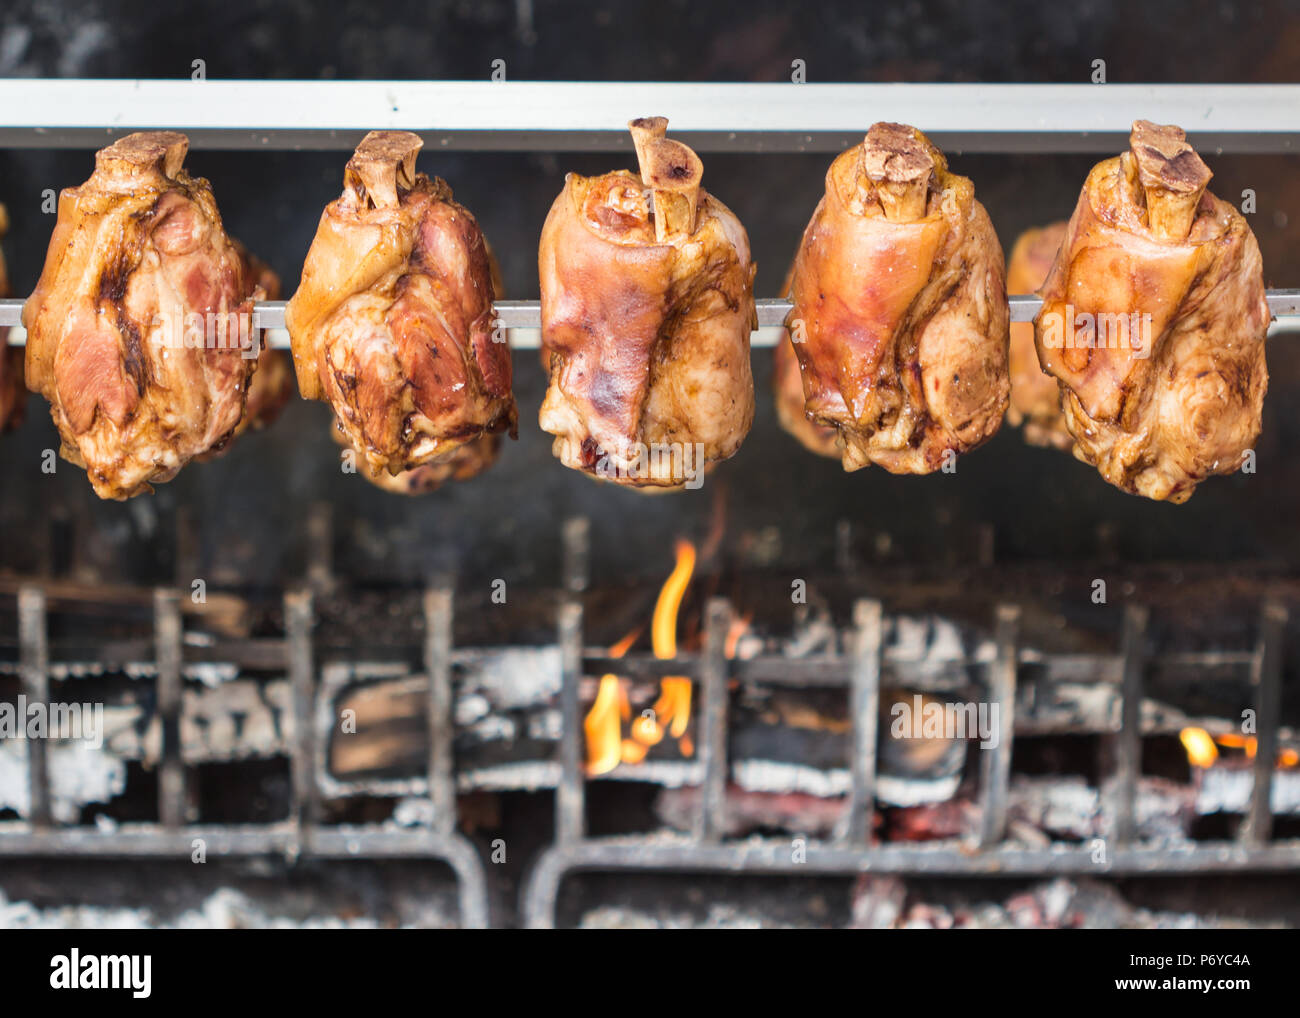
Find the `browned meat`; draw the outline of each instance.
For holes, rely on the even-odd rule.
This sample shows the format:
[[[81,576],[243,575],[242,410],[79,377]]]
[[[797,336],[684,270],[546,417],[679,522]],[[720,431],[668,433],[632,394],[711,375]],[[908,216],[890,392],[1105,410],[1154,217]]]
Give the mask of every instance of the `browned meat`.
[[[460,446],[448,456],[393,475],[384,470],[375,471],[363,457],[357,457],[356,464],[358,472],[373,484],[389,493],[407,495],[421,495],[433,492],[449,481],[464,481],[477,476],[487,470],[497,459],[502,441],[500,433],[492,433]],[[336,442],[351,449],[347,437],[337,423],[332,430]]]
[[[266,345],[264,335],[259,335],[260,350],[257,360],[257,368],[249,387],[244,415],[235,433],[236,437],[249,430],[262,430],[274,422],[292,397],[294,386],[291,359],[286,351],[272,349]],[[282,287],[279,275],[236,240],[233,241],[243,260],[245,277],[254,281],[264,292],[264,299],[270,301],[280,300]]]
[[[1065,424],[1060,405],[1060,392],[1055,379],[1045,373],[1040,366],[1034,340],[1034,326],[1028,322],[1015,322],[1010,325],[1010,404],[1007,417],[1010,424],[1023,427],[1022,434],[1029,444],[1068,449],[1074,444]],[[1013,294],[1031,294],[1037,292],[1047,278],[1065,233],[1066,223],[1062,221],[1041,228],[1026,230],[1014,245],[1007,269],[1007,290]]]
[[[703,165],[692,150],[665,137],[667,120],[657,117],[630,122],[641,172],[617,171],[591,178],[570,174],[543,227],[539,253],[543,343],[550,354],[550,384],[539,415],[542,429],[556,436],[553,453],[567,466],[632,487],[675,488],[698,486],[708,465],[733,456],[751,427],[755,405],[748,345],[756,320],[752,291],[754,270],[747,234],[734,214],[700,186]]]
[[[511,362],[508,344],[494,341],[492,322],[494,292],[489,253],[475,218],[454,200],[447,184],[414,171],[421,138],[408,132],[370,132],[347,165],[342,196],[325,208],[304,266],[301,284],[285,312],[301,395],[330,402],[349,441],[372,470],[395,474],[447,457],[485,435],[515,429],[516,410],[511,388]]]
[[[0,327],[0,432],[18,427],[23,418],[27,397],[27,391],[24,384],[23,349],[7,347],[9,327]],[[0,252],[0,297],[7,297],[11,293],[4,256]],[[7,211],[4,206],[0,204],[0,238],[8,232],[9,221]]]
[[[837,443],[837,428],[812,423],[806,413],[802,374],[793,344],[788,335],[785,339],[780,340],[773,351],[772,382],[778,423],[812,453],[829,458],[840,459],[840,453]],[[793,265],[782,287],[781,294],[788,298],[793,274]]]
[[[773,368],[773,385],[778,423],[812,453],[829,458],[838,459],[842,456],[837,441],[838,430],[832,427],[817,424],[808,419],[805,410],[805,398],[802,375],[794,346],[788,336],[779,341],[774,351]]]
[[[803,373],[807,415],[815,422],[839,429],[844,469],[853,471],[874,462],[894,473],[927,473],[944,466],[951,456],[975,448],[998,430],[1008,402],[1008,318],[1002,253],[993,228],[968,179],[949,173],[944,155],[919,131],[901,124],[874,124],[863,143],[839,156],[827,172],[826,192],[806,230],[795,263],[789,326]]]
[[[1177,503],[1184,502],[1207,475],[1236,472],[1259,433],[1267,379],[1264,345],[1269,320],[1260,255],[1253,233],[1237,210],[1205,189],[1212,174],[1188,144],[1182,129],[1139,121],[1133,125],[1129,151],[1097,164],[1089,174],[1043,293],[1044,305],[1034,326],[1042,366],[1060,382],[1064,415],[1078,458],[1095,465],[1106,480],[1128,492]]]
[[[276,420],[287,404],[294,391],[294,379],[291,356],[285,351],[272,349],[264,345],[257,359],[258,367],[249,387],[245,414],[234,434],[237,436],[249,430],[261,430],[269,426]]]
[[[251,306],[262,295],[244,275],[241,258],[224,232],[209,182],[189,175],[182,166],[189,142],[183,134],[149,132],[127,136],[97,154],[95,172],[83,186],[63,190],[44,271],[22,314],[27,331],[26,375],[29,386],[49,400],[65,458],[85,468],[99,497],[121,499],[152,490],[149,484],[170,480],[185,463],[226,443],[242,418],[248,383],[257,363],[251,351]]]

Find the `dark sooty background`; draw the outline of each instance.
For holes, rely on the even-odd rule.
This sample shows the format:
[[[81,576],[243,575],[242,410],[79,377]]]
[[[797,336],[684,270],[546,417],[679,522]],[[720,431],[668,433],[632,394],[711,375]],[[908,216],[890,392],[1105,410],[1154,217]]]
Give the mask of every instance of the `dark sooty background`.
[[[35,568],[38,530],[55,514],[82,527],[81,564],[105,578],[147,582],[170,578],[175,509],[185,503],[203,524],[203,573],[214,581],[280,585],[303,568],[302,520],[314,499],[334,505],[340,570],[359,578],[414,582],[433,569],[456,566],[465,577],[548,584],[558,573],[558,521],[580,511],[593,519],[595,578],[662,574],[673,535],[704,532],[715,490],[726,489],[731,543],[759,533],[774,563],[792,567],[830,562],[836,520],[850,518],[864,540],[884,531],[907,558],[935,561],[969,539],[972,524],[991,522],[1002,558],[1085,559],[1097,553],[1099,527],[1112,533],[1113,548],[1128,560],[1282,558],[1289,563],[1300,551],[1294,519],[1300,500],[1300,467],[1290,455],[1300,424],[1295,408],[1300,338],[1282,337],[1270,349],[1271,386],[1256,476],[1214,479],[1181,508],[1124,496],[1068,455],[1027,447],[1009,426],[949,475],[902,479],[872,468],[852,475],[803,451],[775,422],[770,396],[770,350],[754,352],[759,413],[746,445],[697,492],[651,498],[597,484],[558,465],[535,421],[546,381],[531,350],[514,357],[521,433],[487,475],[416,500],[387,495],[340,471],[325,405],[295,400],[270,431],[243,437],[220,462],[192,465],[154,495],[119,504],[95,500],[82,471],[62,462],[55,477],[39,472],[41,450],[58,445],[43,402],[33,397],[23,429],[0,440],[0,571]],[[1130,3],[961,2],[881,8],[865,4],[536,3],[522,19],[515,2],[274,4],[235,0],[167,6],[19,0],[0,12],[0,76],[187,77],[196,57],[214,78],[487,78],[493,59],[504,58],[511,79],[782,81],[801,57],[812,81],[1084,82],[1095,58],[1104,58],[1111,82],[1294,82],[1300,69],[1300,4],[1192,3],[1141,9]],[[212,181],[228,230],[271,263],[291,293],[323,205],[338,195],[346,152],[193,152],[187,166]],[[630,143],[622,155],[425,153],[420,169],[444,177],[478,218],[501,259],[509,297],[535,299],[537,233],[566,171],[601,172],[632,161]],[[706,155],[705,182],[747,225],[759,266],[757,295],[773,296],[821,190],[829,155]],[[953,169],[973,178],[1007,250],[1021,229],[1068,215],[1094,156],[973,156],[952,152]],[[80,183],[91,172],[92,152],[0,151],[0,193],[14,224],[4,245],[17,294],[28,294],[39,273],[54,217],[40,213],[42,190]],[[1269,286],[1298,286],[1299,158],[1205,155],[1216,173],[1212,188],[1231,201],[1254,187],[1259,207],[1251,222],[1262,244]],[[862,127],[894,115],[883,108],[861,110]]]

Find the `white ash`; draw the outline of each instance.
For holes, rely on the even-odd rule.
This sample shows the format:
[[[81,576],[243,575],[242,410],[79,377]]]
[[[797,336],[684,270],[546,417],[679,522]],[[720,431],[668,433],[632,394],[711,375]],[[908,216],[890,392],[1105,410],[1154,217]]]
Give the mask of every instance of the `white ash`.
[[[825,770],[793,763],[757,760],[735,761],[732,767],[732,781],[745,791],[780,793],[798,792],[823,798],[847,795],[850,784],[849,771],[844,768]]]
[[[465,727],[487,716],[491,710],[491,705],[485,696],[477,694],[468,694],[457,698],[454,710],[454,721],[457,726]]]
[[[462,791],[533,791],[554,788],[558,785],[561,770],[558,762],[551,761],[535,762],[525,761],[464,770],[457,773],[457,789]]]
[[[491,715],[469,726],[465,726],[467,731],[475,735],[481,742],[502,741],[511,741],[516,737],[517,725],[511,718],[498,715]]]
[[[1113,885],[1100,881],[1059,878],[1033,886],[1000,902],[981,902],[959,905],[915,902],[888,928],[921,929],[983,928],[1014,929],[1212,929],[1272,925],[1265,923],[1252,923],[1187,913],[1148,910],[1130,905]],[[854,901],[854,912],[869,912],[869,904]]]
[[[285,742],[283,727],[289,712],[291,696],[287,680],[274,680],[264,683],[248,679],[230,679],[215,686],[187,687],[182,692],[181,730],[182,758],[188,763],[271,757],[284,752]],[[155,713],[146,717],[142,703],[105,708],[106,745],[112,753],[124,759],[156,763],[161,755],[161,720]]]
[[[389,824],[391,826],[414,828],[427,828],[432,827],[435,813],[433,802],[428,798],[411,796],[402,798],[395,804]]]
[[[1197,770],[1195,808],[1197,813],[1203,815],[1218,813],[1245,813],[1248,809],[1254,786],[1253,771],[1248,768],[1218,765]],[[1286,769],[1274,772],[1270,796],[1271,810],[1274,815],[1300,815],[1300,770]]]
[[[517,709],[548,701],[559,695],[561,683],[561,654],[558,645],[540,648],[512,647],[491,653],[467,665],[459,684],[460,698],[474,694],[483,696],[498,709]]]
[[[51,814],[57,822],[65,824],[77,823],[85,805],[107,802],[124,791],[126,780],[126,763],[86,740],[49,740],[47,746]],[[21,818],[29,816],[31,808],[26,739],[0,739],[0,809],[13,809]]]
[[[373,918],[312,915],[299,919],[270,913],[244,893],[231,888],[220,888],[211,894],[199,907],[187,910],[170,919],[163,919],[150,908],[114,908],[80,904],[49,907],[38,907],[27,901],[11,901],[0,889],[0,928],[32,930],[101,929],[356,929],[377,928],[380,924]]]
[[[719,903],[710,906],[702,917],[685,911],[677,911],[661,915],[642,909],[607,905],[590,910],[583,915],[579,923],[580,928],[587,929],[633,930],[638,929],[733,929],[737,930],[782,929],[795,929],[797,925],[782,921],[776,921],[761,914],[729,903]]]
[[[946,802],[955,796],[962,780],[962,774],[957,774],[928,779],[896,776],[879,772],[876,781],[876,798],[880,801],[894,806],[907,807]]]
[[[785,656],[799,658],[821,653],[834,653],[837,648],[838,633],[827,604],[820,602],[796,606],[794,616],[794,631],[783,647]]]
[[[885,661],[894,664],[908,664],[910,673],[919,676],[940,672],[969,660],[982,663],[996,660],[996,645],[992,640],[973,636],[965,637],[960,627],[950,620],[935,616],[918,617],[896,616],[886,621],[882,655]]]
[[[1008,819],[1050,834],[1078,839],[1107,838],[1113,833],[1114,816],[1106,801],[1114,797],[1115,785],[1110,781],[1100,790],[1086,783],[1081,776],[1051,777],[1032,777],[1017,774],[1012,780],[1009,794]],[[1193,789],[1160,778],[1141,777],[1136,785],[1135,814],[1138,839],[1153,844],[1176,844],[1188,841],[1186,831],[1192,810]]]
[[[703,767],[698,761],[646,760],[639,764],[618,766],[614,770],[600,776],[599,780],[628,781],[643,781],[657,784],[663,788],[680,788],[701,783],[703,778]]]
[[[563,726],[563,715],[558,709],[550,709],[529,716],[527,733],[530,738],[542,741],[556,741],[560,739]]]

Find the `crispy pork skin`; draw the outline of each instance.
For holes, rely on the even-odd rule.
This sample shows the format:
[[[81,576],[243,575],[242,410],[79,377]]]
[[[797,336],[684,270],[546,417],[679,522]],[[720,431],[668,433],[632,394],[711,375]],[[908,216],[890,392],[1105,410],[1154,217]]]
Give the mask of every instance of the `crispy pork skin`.
[[[973,449],[997,432],[1008,403],[1008,321],[1003,256],[993,228],[968,179],[949,173],[944,155],[919,131],[906,125],[879,123],[871,128],[862,144],[839,155],[827,173],[826,191],[805,232],[795,262],[791,298],[794,305],[787,322],[802,371],[807,414],[814,423],[838,428],[843,468],[853,470],[875,463],[894,473],[928,473],[947,465],[954,455]]]
[[[839,459],[841,454],[837,440],[838,429],[812,422],[806,414],[802,375],[794,346],[788,336],[780,339],[773,353],[772,381],[778,421],[782,428],[795,438],[808,450],[823,457]]]
[[[421,139],[408,131],[368,133],[347,165],[342,196],[325,208],[305,263],[300,286],[285,311],[301,395],[329,401],[347,438],[373,472],[400,473],[450,456],[486,435],[515,430],[516,410],[512,390],[509,344],[494,340],[492,303],[495,295],[488,247],[474,217],[454,200],[444,181],[414,172]]]
[[[1264,345],[1269,320],[1259,246],[1241,213],[1206,190],[1211,174],[1177,127],[1135,122],[1128,152],[1098,164],[1089,175],[1046,284],[1035,334],[1040,363],[1060,383],[1065,420],[1078,458],[1096,466],[1104,478],[1121,489],[1153,499],[1183,503],[1206,476],[1237,471],[1259,434],[1267,379]]]
[[[65,458],[85,468],[98,496],[119,500],[151,490],[150,484],[170,480],[188,460],[224,446],[242,419],[249,380],[256,366],[251,340],[251,303],[262,295],[245,275],[241,258],[224,231],[210,185],[182,168],[189,140],[174,132],[149,132],[129,135],[96,154],[96,169],[86,184],[63,191],[44,270],[22,313],[27,332],[26,375],[28,385],[49,400]]]
[[[490,433],[460,446],[447,456],[392,475],[385,469],[375,470],[364,457],[355,457],[355,469],[371,483],[388,493],[406,495],[421,495],[431,493],[450,481],[463,481],[471,479],[486,471],[496,460],[502,443],[501,433]],[[351,449],[346,433],[336,422],[333,431],[336,442]]]
[[[833,427],[815,424],[809,419],[806,411],[802,375],[793,343],[788,335],[777,343],[773,353],[772,385],[778,422],[784,430],[794,437],[808,450],[825,458],[840,459],[840,452],[837,442],[838,430]],[[782,287],[781,294],[788,299],[793,272],[793,265]]]
[[[1010,404],[1007,416],[1009,424],[1022,427],[1023,438],[1030,444],[1069,450],[1073,444],[1060,407],[1060,391],[1055,379],[1041,369],[1035,344],[1033,323],[1013,322],[1010,326]],[[1013,294],[1033,294],[1041,288],[1053,264],[1066,230],[1066,222],[1060,221],[1044,227],[1027,230],[1018,238],[1012,250],[1007,269],[1007,290]]]
[[[656,116],[630,122],[641,173],[618,171],[590,178],[570,173],[544,224],[539,251],[542,340],[549,357],[550,382],[539,416],[542,429],[555,436],[553,452],[567,466],[632,488],[669,489],[698,486],[707,467],[735,454],[753,422],[754,399],[749,350],[750,334],[756,323],[752,286],[755,268],[744,228],[732,212],[700,186],[703,165],[691,149],[665,137],[667,120]]]
[[[27,397],[27,391],[24,384],[23,349],[7,347],[9,327],[0,327],[0,432],[18,427],[23,418]],[[4,256],[0,253],[0,297],[7,297],[11,293]],[[7,210],[0,204],[0,237],[7,233],[9,223]]]

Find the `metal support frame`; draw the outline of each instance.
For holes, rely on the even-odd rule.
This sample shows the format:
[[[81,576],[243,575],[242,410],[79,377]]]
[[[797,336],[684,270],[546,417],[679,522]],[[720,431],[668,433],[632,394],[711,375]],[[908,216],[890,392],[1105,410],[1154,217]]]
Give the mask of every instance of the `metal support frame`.
[[[1287,608],[1279,602],[1270,600],[1262,607],[1256,657],[1252,669],[1252,684],[1254,688],[1257,744],[1253,767],[1254,783],[1247,813],[1238,831],[1239,840],[1251,847],[1266,843],[1271,836],[1273,820],[1271,798],[1277,755],[1280,722],[1282,663],[1286,625],[1288,618]]]
[[[558,637],[561,654],[561,685],[560,690],[561,736],[559,747],[560,776],[555,795],[555,838],[561,845],[574,843],[584,838],[586,829],[585,778],[582,756],[583,740],[577,735],[583,730],[579,688],[583,673],[583,595],[589,582],[589,555],[590,525],[586,517],[576,517],[565,521],[562,536],[564,597],[560,604],[558,618]]]
[[[450,654],[452,645],[453,591],[449,585],[439,585],[424,593],[424,612],[426,631],[425,668],[428,679],[427,712],[429,761],[427,769],[430,801],[433,809],[433,828],[443,835],[451,835],[456,827],[457,809],[454,769],[453,697]]]
[[[44,591],[35,585],[21,588],[18,597],[21,686],[29,704],[48,704],[49,698],[47,608]],[[51,817],[47,749],[45,739],[26,739],[29,783],[29,813],[33,829],[39,831],[51,827]]]
[[[160,823],[168,830],[178,829],[186,822],[187,804],[186,772],[183,765],[180,723],[183,702],[182,657],[183,626],[178,592],[160,587],[154,594],[154,616],[157,670],[156,689],[157,708],[161,726],[161,751],[158,772],[158,813]]]
[[[455,830],[455,800],[451,750],[451,589],[439,586],[426,592],[426,668],[431,678],[428,706],[431,735],[428,788],[435,809],[432,829],[390,829],[322,824],[317,769],[325,752],[326,715],[316,714],[316,681],[312,637],[314,621],[312,592],[303,589],[285,594],[285,643],[292,702],[290,751],[293,795],[288,820],[274,824],[186,824],[185,775],[179,729],[183,687],[183,632],[180,595],[173,589],[157,589],[153,596],[158,710],[162,726],[158,824],[124,824],[113,831],[52,825],[46,739],[28,739],[31,802],[30,823],[0,825],[0,859],[54,855],[102,859],[190,857],[196,840],[202,840],[213,857],[255,857],[280,855],[289,860],[403,859],[440,861],[450,867],[456,879],[461,923],[466,928],[485,928],[490,921],[485,867],[475,845]],[[30,704],[50,700],[46,594],[39,585],[25,585],[18,596],[22,686]]]
[[[981,747],[980,788],[981,817],[978,841],[979,848],[988,849],[1000,842],[1005,834],[1014,733],[1014,722],[1018,657],[1017,645],[1020,611],[1017,605],[1001,604],[996,607],[995,635],[998,654],[990,669],[988,693],[990,705],[996,704],[999,727],[997,740],[990,747]]]
[[[865,847],[870,839],[874,823],[879,697],[883,627],[883,611],[880,601],[861,600],[855,604],[849,712],[853,727],[850,767],[850,790],[844,825],[839,832],[838,842],[843,846]]]
[[[703,773],[698,812],[693,829],[697,838],[702,844],[718,844],[725,828],[726,787],[729,770],[727,752],[728,716],[728,664],[725,652],[725,644],[732,617],[731,605],[726,599],[714,597],[707,602],[704,615],[704,652],[700,682],[701,691],[700,736],[699,755]]]
[[[1123,666],[1120,694],[1119,730],[1115,737],[1114,837],[1118,845],[1127,846],[1135,840],[1137,831],[1136,796],[1141,769],[1141,712],[1146,656],[1145,640],[1150,611],[1142,604],[1127,604],[1124,610],[1121,643]]]
[[[1300,841],[1271,841],[1271,763],[1281,734],[1278,713],[1287,612],[1276,600],[1264,604],[1254,653],[1218,652],[1208,664],[1249,667],[1254,684],[1259,744],[1254,795],[1237,843],[1203,842],[1183,848],[1143,847],[1136,842],[1133,805],[1140,765],[1142,675],[1156,661],[1205,665],[1204,654],[1150,656],[1144,644],[1149,614],[1141,605],[1126,606],[1115,681],[1120,704],[1115,849],[1100,863],[1089,848],[1021,849],[1003,843],[1019,659],[1017,606],[1000,604],[995,611],[996,656],[987,668],[987,695],[1000,706],[1000,739],[981,756],[983,816],[977,844],[879,845],[871,842],[879,690],[898,681],[886,673],[882,649],[883,617],[879,601],[856,602],[848,652],[794,675],[759,661],[729,661],[724,649],[733,609],[724,598],[706,604],[703,652],[666,661],[607,660],[600,648],[583,648],[581,593],[587,586],[590,526],[574,519],[565,526],[565,596],[557,613],[563,662],[561,762],[555,844],[540,856],[526,883],[522,907],[528,926],[552,926],[557,893],[565,875],[581,869],[850,875],[863,872],[970,875],[1217,873],[1300,869]],[[186,856],[200,837],[216,855],[427,859],[445,862],[456,874],[463,925],[485,926],[488,916],[486,872],[476,848],[454,829],[454,763],[444,734],[450,729],[452,667],[477,652],[452,646],[452,585],[438,582],[425,591],[424,667],[431,679],[427,705],[432,740],[427,775],[402,794],[428,794],[435,806],[432,830],[401,830],[327,825],[319,821],[327,740],[335,719],[316,691],[312,594],[304,590],[286,594],[283,657],[292,690],[292,810],[288,821],[265,825],[186,825],[178,722],[183,673],[182,602],[179,592],[163,588],[153,595],[159,710],[164,723],[158,824],[126,824],[112,832],[52,825],[44,741],[30,741],[32,822],[0,831],[0,858],[54,854],[99,858]],[[811,842],[796,863],[787,840],[724,841],[728,683],[733,682],[847,689],[854,726],[846,818],[830,840]],[[703,779],[700,809],[690,835],[590,839],[586,834],[579,683],[585,673],[608,670],[649,675],[681,674],[696,680],[700,689],[699,740]],[[41,586],[29,583],[18,590],[22,688],[32,701],[50,700],[46,594]]]
[[[1134,805],[1141,750],[1140,708],[1149,612],[1143,605],[1126,606],[1121,644],[1119,794],[1116,810],[1117,846],[1099,859],[1091,846],[1030,849],[1004,843],[1011,758],[1014,746],[1020,606],[999,603],[994,612],[997,653],[987,672],[987,697],[999,706],[999,739],[981,753],[980,822],[976,843],[872,844],[870,837],[874,800],[876,729],[881,670],[882,608],[878,601],[859,601],[854,608],[854,628],[849,653],[838,661],[839,675],[810,680],[813,685],[842,685],[847,671],[853,729],[850,790],[845,817],[830,840],[809,842],[796,857],[788,840],[766,838],[729,842],[719,839],[724,806],[709,789],[716,786],[719,755],[705,760],[700,819],[690,834],[560,839],[540,855],[526,879],[521,904],[521,921],[530,928],[553,928],[560,889],[567,875],[584,871],[751,873],[796,876],[854,875],[868,872],[907,875],[1021,877],[1052,874],[1131,875],[1187,873],[1282,872],[1300,868],[1300,840],[1268,841],[1265,833],[1242,842],[1205,842],[1175,847],[1135,845]],[[1265,605],[1256,662],[1260,711],[1276,727],[1276,704],[1272,699],[1281,670],[1281,649],[1286,613],[1278,604]],[[715,740],[707,690],[723,688],[710,661],[708,632],[731,610],[713,600],[706,611],[706,650],[687,670],[681,660],[660,663],[662,674],[692,671],[704,679],[706,704],[700,723],[706,746]],[[616,663],[592,655],[586,665],[618,670]],[[566,725],[561,738],[577,744],[580,730]],[[761,682],[773,676],[747,675],[744,681]]]

